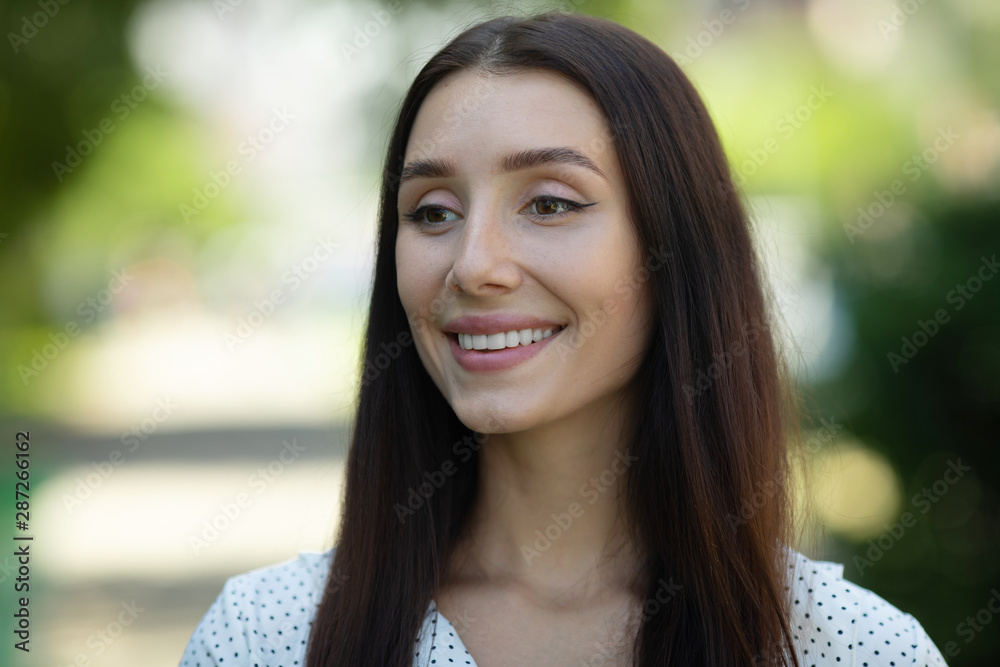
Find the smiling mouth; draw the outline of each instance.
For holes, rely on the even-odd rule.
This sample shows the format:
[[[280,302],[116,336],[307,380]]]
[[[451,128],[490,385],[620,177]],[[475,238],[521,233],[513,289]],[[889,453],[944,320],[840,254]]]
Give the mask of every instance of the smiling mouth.
[[[480,334],[448,333],[447,335],[457,341],[462,350],[470,350],[488,352],[527,346],[545,340],[565,328],[564,326],[542,328],[515,330],[493,334]]]

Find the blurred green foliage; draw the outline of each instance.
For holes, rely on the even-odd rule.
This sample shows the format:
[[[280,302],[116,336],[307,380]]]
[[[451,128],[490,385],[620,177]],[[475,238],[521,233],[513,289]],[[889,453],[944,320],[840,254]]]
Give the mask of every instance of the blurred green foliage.
[[[886,456],[896,468],[904,485],[903,509],[881,535],[862,543],[851,543],[832,535],[831,558],[845,563],[846,577],[874,590],[918,618],[950,662],[956,665],[993,665],[1000,654],[1000,625],[995,624],[969,637],[965,618],[975,616],[1000,586],[1000,437],[1000,200],[952,199],[931,191],[911,203],[919,213],[896,233],[867,243],[834,242],[823,249],[823,261],[834,268],[838,294],[851,318],[856,338],[854,352],[837,376],[814,387],[816,411],[841,417],[850,431]],[[906,256],[892,263],[908,280],[887,280],[882,265],[890,254],[903,251]],[[899,524],[904,513],[912,515],[911,528]],[[951,641],[955,652],[945,651]]]

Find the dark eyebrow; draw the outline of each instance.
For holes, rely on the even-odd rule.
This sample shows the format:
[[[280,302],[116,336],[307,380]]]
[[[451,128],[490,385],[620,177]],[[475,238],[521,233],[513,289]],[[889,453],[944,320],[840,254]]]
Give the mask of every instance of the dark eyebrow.
[[[506,157],[501,162],[501,171],[510,172],[550,164],[564,164],[580,166],[589,169],[603,178],[607,178],[598,166],[588,157],[571,148],[558,147],[551,148],[527,149]]]
[[[563,164],[580,166],[589,169],[603,178],[607,178],[600,168],[588,157],[571,148],[556,147],[550,148],[527,149],[504,157],[500,163],[500,170],[506,173],[551,164]],[[449,161],[438,159],[415,160],[405,165],[400,176],[400,184],[411,178],[444,178],[453,176],[456,170]]]

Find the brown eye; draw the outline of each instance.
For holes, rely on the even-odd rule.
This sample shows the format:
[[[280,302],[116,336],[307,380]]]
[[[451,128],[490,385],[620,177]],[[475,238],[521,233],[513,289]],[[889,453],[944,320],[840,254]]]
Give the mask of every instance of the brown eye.
[[[447,214],[445,210],[440,208],[431,208],[426,210],[426,220],[429,222],[437,223],[446,221]]]
[[[417,225],[422,225],[431,226],[455,220],[459,216],[446,208],[439,206],[425,205],[417,208],[407,213],[403,213],[401,216]]]
[[[561,212],[559,207],[565,203],[549,199],[541,199],[536,202],[535,207],[537,212],[542,215],[550,215]]]
[[[560,198],[550,197],[539,197],[534,199],[529,207],[530,214],[541,217],[552,218],[557,217],[570,212],[577,211],[593,204],[581,204]]]

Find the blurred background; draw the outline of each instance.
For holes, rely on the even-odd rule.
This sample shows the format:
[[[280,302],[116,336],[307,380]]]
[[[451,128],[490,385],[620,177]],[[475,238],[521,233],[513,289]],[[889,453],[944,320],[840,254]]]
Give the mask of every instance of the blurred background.
[[[487,2],[312,0],[40,0],[0,3],[0,295],[0,402],[3,535],[31,535],[31,654],[12,650],[16,561],[9,546],[0,549],[2,665],[175,666],[191,633],[228,576],[331,545],[339,511],[343,458],[359,374],[358,357],[372,263],[378,177],[388,129],[405,87],[429,56],[464,27],[487,16],[558,9],[610,17],[655,41],[687,70],[710,108],[751,211],[783,322],[785,349],[802,387],[808,484],[802,486],[804,542],[813,557],[845,563],[845,575],[917,617],[952,665],[996,665],[1000,656],[1000,618],[988,607],[1000,594],[1000,264],[1000,4],[993,0],[795,0]],[[17,432],[30,432],[30,526],[15,530],[14,481]]]

